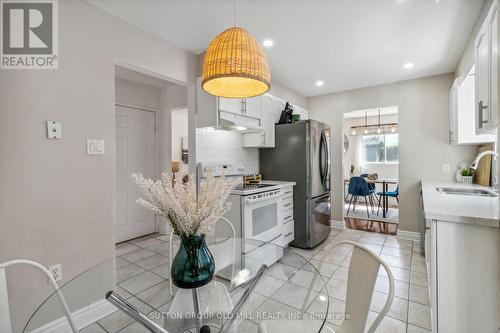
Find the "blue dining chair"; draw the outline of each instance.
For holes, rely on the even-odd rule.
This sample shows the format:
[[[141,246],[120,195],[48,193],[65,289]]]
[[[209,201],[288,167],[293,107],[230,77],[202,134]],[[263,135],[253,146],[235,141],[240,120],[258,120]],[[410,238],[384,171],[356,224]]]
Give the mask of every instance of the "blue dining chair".
[[[379,197],[379,201],[377,211],[377,216],[379,215],[379,211],[381,207],[381,201],[383,196],[391,197],[396,198],[398,204],[399,206],[399,183],[394,191],[388,191],[384,193],[385,192],[377,192],[377,194]]]
[[[367,180],[367,184],[369,188],[369,189],[373,191],[372,195],[377,201],[379,200],[376,194],[375,195],[376,189],[376,185],[373,183],[369,183]],[[362,174],[359,176],[365,179],[368,179],[368,174],[366,173]],[[372,199],[370,198],[370,200],[374,200]]]
[[[359,197],[364,197],[366,205],[366,209],[368,218],[370,217],[368,205],[370,204],[373,213],[374,208],[373,207],[373,203],[372,196],[375,190],[369,188],[366,179],[362,177],[351,177],[349,182],[348,193],[351,197],[347,212],[347,216],[353,203],[353,213],[355,210],[357,202],[358,204]]]

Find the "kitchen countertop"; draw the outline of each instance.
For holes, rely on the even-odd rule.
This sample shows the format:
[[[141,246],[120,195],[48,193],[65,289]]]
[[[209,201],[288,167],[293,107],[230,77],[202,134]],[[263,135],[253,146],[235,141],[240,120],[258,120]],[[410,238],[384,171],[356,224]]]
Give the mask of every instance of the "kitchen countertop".
[[[462,223],[479,225],[500,228],[499,215],[499,197],[494,197],[463,195],[447,194],[437,191],[435,187],[468,188],[478,188],[493,191],[490,188],[474,184],[467,184],[438,182],[422,181],[422,190],[424,209],[424,214],[426,219],[431,219]]]

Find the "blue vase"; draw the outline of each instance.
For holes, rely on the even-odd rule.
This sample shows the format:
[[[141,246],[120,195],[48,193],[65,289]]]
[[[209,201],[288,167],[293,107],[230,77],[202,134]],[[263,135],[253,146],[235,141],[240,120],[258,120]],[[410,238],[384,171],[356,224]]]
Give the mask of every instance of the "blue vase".
[[[181,236],[181,243],[178,251],[172,263],[171,272],[171,277],[174,284],[179,288],[188,289],[201,287],[211,281],[214,275],[215,269],[215,263],[213,257],[208,248],[205,241],[205,235],[185,236]]]

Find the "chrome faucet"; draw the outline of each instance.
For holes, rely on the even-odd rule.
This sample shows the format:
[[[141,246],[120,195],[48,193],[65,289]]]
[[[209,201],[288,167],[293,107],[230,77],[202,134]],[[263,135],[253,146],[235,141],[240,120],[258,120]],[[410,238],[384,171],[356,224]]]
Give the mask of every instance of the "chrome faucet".
[[[471,169],[476,170],[478,166],[478,164],[481,158],[487,155],[492,155],[495,157],[497,157],[499,155],[494,151],[488,150],[490,151],[486,151],[479,153],[473,162],[470,166]]]

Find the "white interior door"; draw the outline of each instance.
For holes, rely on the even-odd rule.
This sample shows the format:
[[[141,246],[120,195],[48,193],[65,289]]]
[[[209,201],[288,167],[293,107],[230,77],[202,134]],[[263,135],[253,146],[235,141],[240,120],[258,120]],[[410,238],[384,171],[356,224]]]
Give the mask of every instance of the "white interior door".
[[[155,112],[140,110],[116,105],[116,156],[115,160],[116,166],[116,242],[120,242],[155,232],[155,214],[136,203],[141,194],[131,179],[131,173],[141,173],[146,177],[155,178]]]

